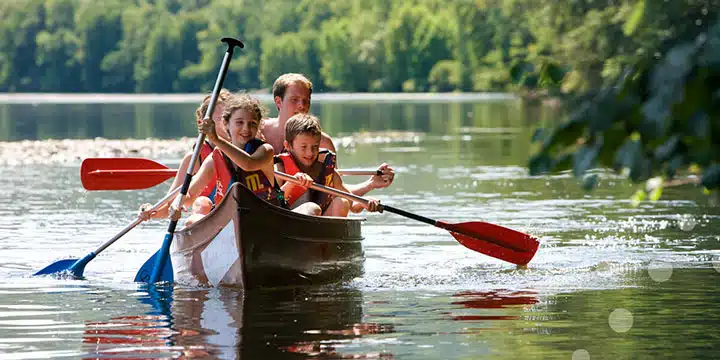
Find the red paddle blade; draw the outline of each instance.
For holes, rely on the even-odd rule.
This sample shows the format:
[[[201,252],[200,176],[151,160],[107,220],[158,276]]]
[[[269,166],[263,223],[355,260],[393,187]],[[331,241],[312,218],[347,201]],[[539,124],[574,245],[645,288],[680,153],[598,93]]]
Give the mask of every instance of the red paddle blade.
[[[533,236],[514,230],[493,224],[484,222],[468,222],[456,224],[449,224],[438,220],[436,226],[450,231],[454,238],[464,246],[472,250],[518,265],[526,265],[534,256],[538,248],[539,244],[538,240]]]
[[[87,158],[82,162],[81,169],[81,181],[84,188],[88,190],[133,190],[149,188],[159,184],[176,175],[176,170],[170,169],[163,165],[152,160],[141,158]]]

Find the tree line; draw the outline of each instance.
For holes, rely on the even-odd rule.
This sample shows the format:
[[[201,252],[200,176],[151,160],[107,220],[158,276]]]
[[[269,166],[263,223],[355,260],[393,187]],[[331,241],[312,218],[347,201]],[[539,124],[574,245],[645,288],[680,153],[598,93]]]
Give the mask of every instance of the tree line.
[[[534,91],[539,88],[562,92],[589,89],[602,85],[644,54],[653,53],[666,41],[696,27],[703,27],[720,7],[712,0],[643,1],[639,0],[345,0],[17,0],[0,3],[0,92],[109,92],[132,93],[203,92],[211,89],[223,49],[218,39],[227,35],[242,39],[247,47],[236,53],[227,84],[249,89],[269,88],[276,77],[283,72],[301,72],[309,75],[318,90],[355,92],[490,91]]]
[[[720,22],[718,1],[659,1],[641,0],[633,7],[629,18],[616,28],[619,35],[605,38],[605,31],[598,31],[592,40],[597,46],[597,57],[606,59],[600,67],[587,65],[595,62],[591,57],[586,64],[583,55],[588,55],[581,47],[577,53],[577,68],[592,69],[595,79],[589,89],[570,96],[567,105],[570,114],[565,121],[548,129],[538,129],[534,137],[538,150],[528,163],[531,174],[567,171],[582,179],[586,190],[596,186],[600,178],[595,170],[599,168],[611,168],[635,182],[644,183],[634,196],[635,201],[660,199],[664,187],[696,182],[710,195],[714,203],[720,203],[720,111]],[[617,54],[618,48],[634,48],[638,54],[628,60]],[[553,90],[567,85],[571,78],[567,75],[559,83],[546,82],[548,89]],[[663,24],[659,33],[647,33],[647,24]],[[521,68],[513,71],[523,79],[533,72]],[[603,22],[583,24],[594,28]],[[610,19],[617,19],[618,14],[607,13]],[[601,19],[605,9],[595,13]]]

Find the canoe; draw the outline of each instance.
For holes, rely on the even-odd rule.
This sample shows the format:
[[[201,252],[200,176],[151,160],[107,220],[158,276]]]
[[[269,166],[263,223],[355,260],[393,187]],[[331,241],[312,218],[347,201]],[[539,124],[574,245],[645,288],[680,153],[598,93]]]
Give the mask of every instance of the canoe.
[[[176,233],[171,249],[171,258],[175,281],[203,286],[237,286],[248,289],[260,287],[313,284],[346,280],[362,275],[364,256],[362,248],[361,219],[308,216],[277,207],[256,196],[243,185],[233,184],[220,204],[204,218]]]

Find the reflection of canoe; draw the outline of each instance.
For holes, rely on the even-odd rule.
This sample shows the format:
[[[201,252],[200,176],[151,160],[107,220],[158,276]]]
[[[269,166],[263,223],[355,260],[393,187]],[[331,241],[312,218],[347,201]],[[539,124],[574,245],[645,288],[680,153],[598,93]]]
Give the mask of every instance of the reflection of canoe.
[[[266,286],[291,285],[333,281],[351,278],[361,274],[363,262],[361,220],[353,219],[306,216],[276,207],[257,197],[244,186],[234,184],[222,202],[206,217],[181,231],[176,232],[171,253],[175,280],[213,286],[226,285],[250,288]]]
[[[332,286],[306,286],[256,289],[248,291],[234,288],[202,289],[163,285],[140,289],[140,293],[147,291],[146,295],[137,296],[140,306],[123,307],[127,313],[104,320],[86,321],[83,331],[83,358],[177,358],[230,359],[259,359],[308,358],[310,353],[320,358],[343,358],[336,352],[345,350],[345,344],[352,339],[367,335],[393,331],[391,325],[362,323],[363,303],[362,293],[358,289]]]

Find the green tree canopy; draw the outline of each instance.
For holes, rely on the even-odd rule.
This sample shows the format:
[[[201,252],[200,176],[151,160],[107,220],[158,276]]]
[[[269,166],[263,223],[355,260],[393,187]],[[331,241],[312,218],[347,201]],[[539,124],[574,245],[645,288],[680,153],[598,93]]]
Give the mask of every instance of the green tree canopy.
[[[592,188],[597,181],[597,175],[586,176],[589,170],[598,167],[611,168],[626,174],[633,182],[643,182],[655,177],[670,179],[681,173],[699,173],[702,187],[715,192],[720,186],[720,18],[705,25],[698,21],[693,21],[694,26],[685,26],[671,42],[667,42],[655,52],[642,57],[624,70],[613,82],[597,91],[588,92],[579,97],[567,121],[545,133],[539,132],[537,138],[541,143],[540,150],[531,160],[529,165],[532,174],[572,169],[575,176],[585,178],[585,187]],[[656,185],[639,191],[638,196],[643,199],[650,190],[652,198],[659,198],[663,187]],[[633,22],[642,21],[632,17]]]

